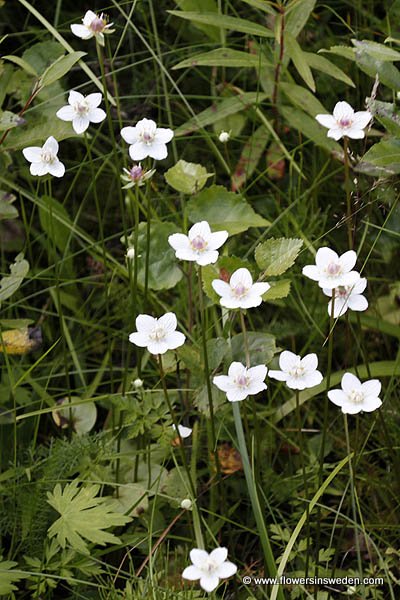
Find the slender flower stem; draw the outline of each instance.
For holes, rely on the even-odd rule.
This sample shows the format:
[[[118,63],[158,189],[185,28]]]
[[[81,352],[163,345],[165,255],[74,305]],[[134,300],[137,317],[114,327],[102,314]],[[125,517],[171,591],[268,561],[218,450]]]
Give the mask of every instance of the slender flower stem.
[[[352,213],[351,198],[350,180],[349,163],[349,156],[348,139],[345,135],[344,140],[344,158],[345,180],[346,199],[347,215],[347,225],[348,241],[349,249],[353,249],[354,242]]]
[[[300,452],[300,457],[302,473],[303,477],[304,491],[306,503],[306,528],[307,532],[306,539],[306,554],[305,573],[305,577],[308,577],[309,557],[310,526],[309,515],[309,504],[308,499],[309,495],[308,490],[308,483],[305,462],[305,451],[302,430],[301,412],[299,398],[299,390],[296,390],[296,408],[298,428],[298,436]]]
[[[240,407],[238,402],[233,402],[232,406],[239,450],[243,465],[246,482],[259,535],[263,551],[264,559],[267,572],[270,577],[274,577],[277,571],[275,561],[270,543],[262,509],[260,503],[256,485],[252,471],[247,450],[244,434],[240,411]],[[284,600],[282,589],[278,589],[278,599]]]

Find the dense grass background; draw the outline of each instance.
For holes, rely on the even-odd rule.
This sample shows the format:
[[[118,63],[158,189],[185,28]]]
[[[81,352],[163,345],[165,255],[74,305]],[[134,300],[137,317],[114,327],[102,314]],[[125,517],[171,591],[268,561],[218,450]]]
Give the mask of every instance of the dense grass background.
[[[0,300],[0,555],[0,593],[9,598],[202,598],[208,595],[180,577],[202,535],[206,550],[225,545],[239,573],[215,591],[215,598],[271,598],[269,586],[242,585],[242,576],[275,576],[265,564],[265,535],[258,524],[251,497],[257,494],[275,562],[285,561],[285,575],[380,576],[383,586],[281,586],[281,598],[377,598],[397,598],[399,591],[399,537],[400,435],[398,378],[400,367],[398,152],[397,92],[400,80],[395,61],[359,48],[352,55],[320,54],[342,70],[341,80],[314,69],[315,93],[304,78],[304,55],[291,56],[288,31],[308,54],[336,46],[353,47],[351,39],[379,42],[398,36],[399,3],[294,1],[281,4],[222,0],[138,1],[87,4],[61,0],[52,3],[15,0],[0,4],[2,55],[22,57],[40,73],[69,48],[88,53],[83,57],[100,89],[108,89],[107,120],[80,136],[54,116],[71,88],[90,94],[98,88],[79,63],[28,102],[37,79],[12,58],[0,61],[0,95],[3,110],[21,113],[24,120],[6,134],[0,148],[0,274],[5,277],[21,251],[30,267],[12,296]],[[250,358],[276,369],[279,349],[318,354],[320,370],[329,380],[297,397],[283,385],[267,379],[268,392],[240,403],[254,486],[247,487],[231,404],[213,386],[211,415],[207,382],[214,373],[225,373],[235,353],[245,361],[241,322],[236,313],[224,314],[210,292],[211,271],[203,270],[200,288],[196,266],[176,260],[165,239],[171,232],[186,231],[192,222],[211,216],[199,199],[212,184],[227,188],[215,192],[213,219],[222,225],[228,214],[217,209],[225,193],[235,190],[269,225],[261,227],[244,226],[224,245],[220,274],[245,265],[258,277],[254,249],[271,237],[299,238],[304,243],[294,266],[274,281],[287,280],[286,291],[245,314],[247,330],[258,333]],[[351,238],[358,256],[357,267],[368,280],[369,311],[330,322],[325,295],[300,270],[314,261],[315,250],[326,244],[341,253],[349,249],[346,193],[351,200]],[[73,482],[107,500],[98,505],[113,513],[130,515],[129,522],[112,523],[102,514],[116,538],[101,545],[90,537],[85,550],[68,540],[64,548],[48,532],[59,516],[46,495]],[[146,187],[123,190],[120,175],[131,163],[119,130],[145,117],[175,131],[168,158],[156,165],[156,174]],[[338,100],[346,100],[359,111],[371,95],[374,123],[365,140],[351,141],[351,171],[346,179],[342,143],[334,146],[314,119],[317,99],[329,114]],[[164,357],[164,378],[155,359],[127,342],[138,313],[158,315],[173,309],[188,340],[183,349]],[[342,412],[327,401],[326,390],[339,384],[342,371],[351,369],[363,379],[378,377],[383,383],[381,410],[348,418],[348,437]],[[49,135],[56,137],[67,172],[62,179],[32,177],[21,151],[26,145],[41,145]],[[167,183],[164,174],[180,159],[202,165],[211,175],[201,194],[183,194]],[[72,36],[70,29],[88,9],[106,13],[115,26],[103,49]],[[272,31],[270,38],[180,18],[167,10],[207,11],[244,19]],[[228,49],[260,57],[257,66],[174,66],[190,57],[217,49]],[[98,413],[93,429],[78,436],[66,410],[63,430],[52,417],[55,405],[64,398]],[[170,429],[174,419],[195,429],[182,446]],[[220,107],[251,91],[254,97],[226,117]],[[392,145],[362,159],[382,139]],[[225,146],[217,138],[222,129],[232,134]],[[136,245],[136,260],[125,258],[129,244]],[[5,212],[11,193],[18,215]],[[194,510],[182,510],[179,503],[189,496]],[[22,337],[22,350],[15,354],[15,335]],[[64,510],[67,525],[74,522],[66,503]],[[34,345],[27,335],[43,339]],[[172,416],[164,394],[175,408]]]

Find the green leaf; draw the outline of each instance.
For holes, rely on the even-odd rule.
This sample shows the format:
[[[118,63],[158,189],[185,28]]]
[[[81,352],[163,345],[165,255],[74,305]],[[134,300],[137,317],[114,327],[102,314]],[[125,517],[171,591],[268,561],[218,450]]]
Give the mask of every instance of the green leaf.
[[[269,282],[271,286],[269,290],[263,295],[263,300],[268,302],[269,301],[273,301],[285,298],[290,294],[291,284],[290,280],[284,279],[282,280]]]
[[[270,362],[276,352],[275,338],[272,334],[249,331],[247,333],[247,339],[250,358],[250,365],[253,366],[261,364],[266,364]],[[233,336],[231,340],[232,360],[244,363],[243,362],[245,343],[243,333]]]
[[[52,413],[54,421],[59,427],[64,428],[70,426],[79,436],[89,432],[94,427],[97,417],[97,408],[95,402],[83,401],[78,397],[70,396],[72,397],[67,397],[58,402]]]
[[[324,148],[330,152],[336,152],[341,153],[342,149],[340,145],[332,139],[327,137],[327,130],[318,124],[316,120],[308,115],[303,111],[292,107],[282,106],[279,109],[282,115],[289,125],[291,127],[298,130],[315,143],[315,144]]]
[[[63,252],[65,251],[70,235],[70,231],[73,230],[73,224],[64,206],[56,199],[48,196],[42,196],[42,203],[39,207],[39,218],[43,230],[58,248]]]
[[[308,20],[316,4],[316,0],[292,0],[288,5],[285,12],[287,16],[286,19],[285,30],[295,38],[297,37],[304,27]]]
[[[148,284],[150,289],[157,290],[168,289],[172,288],[181,280],[183,275],[175,257],[175,253],[168,242],[169,235],[177,232],[177,227],[172,223],[151,222],[150,231],[150,252],[149,265]],[[145,272],[146,256],[147,224],[143,222],[139,224],[138,251],[138,283],[142,288],[145,284]],[[133,234],[130,239],[130,244],[133,245]]]
[[[52,64],[45,70],[40,80],[41,87],[45,87],[52,84],[61,78],[67,73],[71,70],[71,69],[81,58],[87,54],[87,53],[79,51],[80,52],[74,52],[60,57]]]
[[[17,56],[7,55],[6,56],[2,56],[2,59],[7,60],[17,65],[21,68],[27,73],[35,77],[39,77],[37,72],[27,61],[22,58]]]
[[[68,544],[74,549],[85,554],[89,554],[89,549],[85,540],[95,544],[104,545],[108,543],[122,543],[116,536],[103,530],[113,527],[124,525],[132,519],[121,514],[115,513],[105,504],[105,498],[96,497],[100,489],[100,485],[83,485],[78,488],[78,481],[74,480],[62,489],[60,484],[56,485],[52,493],[47,493],[48,498],[47,502],[61,515],[51,526],[48,531],[49,538],[56,537],[59,544],[64,549]]]
[[[388,172],[395,174],[400,173],[400,138],[388,138],[390,139],[382,140],[371,147],[363,157],[359,164],[359,166],[362,170],[365,165],[371,164],[379,168],[383,168]]]
[[[243,147],[241,155],[231,179],[232,189],[234,191],[238,191],[246,182],[254,172],[270,138],[270,133],[262,124],[249,138]]]
[[[294,37],[287,33],[285,35],[285,41],[287,52],[294,65],[300,76],[312,91],[315,92],[315,84],[311,70],[306,59],[305,54],[302,50],[300,46]]]
[[[228,48],[219,48],[211,51],[195,55],[178,63],[172,69],[178,69],[192,67],[205,66],[214,67],[212,66],[235,67],[245,68],[250,67],[262,67],[270,63],[266,60],[265,56],[260,53],[258,54],[254,54],[247,52],[235,50]]]
[[[289,269],[294,263],[298,255],[303,244],[303,240],[296,238],[280,238],[276,239],[272,238],[256,246],[255,259],[260,269],[264,271],[264,276],[279,276]]]
[[[310,67],[324,73],[329,76],[333,78],[343,82],[350,86],[355,87],[355,85],[351,79],[343,71],[330,61],[322,56],[314,53],[303,52],[305,59]]]
[[[3,149],[19,150],[29,146],[42,146],[44,142],[49,136],[49,116],[35,112],[31,114],[30,112],[26,114],[27,124],[16,128],[13,128],[5,141],[2,145]],[[71,127],[71,122],[65,122],[60,119],[52,118],[51,127],[51,135],[59,142],[64,139],[78,136]]]
[[[0,556],[0,595],[6,595],[10,594],[18,588],[13,584],[26,577],[26,575],[22,572],[14,569],[17,565],[17,563],[13,561],[4,561]]]
[[[0,220],[9,220],[14,219],[18,217],[18,210],[12,205],[16,198],[15,195],[12,194],[3,190],[0,190]]]
[[[378,74],[381,83],[396,91],[400,88],[400,71],[391,63],[378,60],[366,52],[361,48],[357,48],[355,54],[355,59],[358,67],[365,73],[374,79]]]
[[[161,490],[162,494],[167,496],[168,502],[175,508],[180,507],[181,501],[191,495],[191,489],[186,472],[181,468],[172,468],[168,473]]]
[[[368,99],[369,108],[374,116],[385,128],[390,134],[396,137],[400,137],[400,114],[396,107],[394,103],[389,102],[385,102],[374,100]]]
[[[267,1],[268,0],[242,0],[242,2],[244,2],[249,5],[253,7],[261,10],[271,15],[276,16],[276,11],[270,5]]]
[[[174,0],[181,10],[186,11],[212,13],[218,13],[218,6],[215,0]],[[207,25],[199,23],[193,23],[194,27],[206,34],[209,38],[215,42],[220,42],[220,29],[211,25]]]
[[[333,46],[329,48],[331,49],[321,49],[317,52],[320,53],[330,53],[335,55],[340,56],[349,60],[355,60],[355,49],[347,46]]]
[[[325,114],[328,112],[315,96],[308,90],[301,86],[292,83],[280,82],[279,88],[292,103],[309,114],[313,117],[318,114]]]
[[[8,130],[18,126],[25,122],[23,118],[16,114],[10,111],[0,111],[0,132]]]
[[[260,25],[244,19],[224,15],[212,12],[210,13],[190,12],[169,10],[167,12],[173,15],[190,21],[194,23],[199,23],[233,31],[261,37],[273,38],[274,36],[272,31]]]
[[[10,266],[10,270],[11,274],[9,276],[5,276],[0,279],[0,303],[6,299],[7,299],[16,292],[22,283],[23,280],[26,276],[29,270],[29,263],[24,259],[24,255],[21,253],[16,256],[15,262]]]
[[[207,341],[207,352],[209,368],[212,370],[217,369],[228,352],[229,350],[229,345],[225,338],[217,337],[219,338],[214,338]]]
[[[375,59],[382,62],[389,61],[391,62],[400,60],[400,52],[397,51],[389,47],[379,43],[366,40],[361,40],[351,39],[352,42],[356,49],[361,50],[371,56]]]
[[[214,123],[224,118],[249,108],[264,101],[269,95],[256,92],[247,92],[239,95],[221,100],[203,111],[179,127],[175,132],[176,137],[189,134]]]
[[[183,160],[180,160],[165,173],[165,179],[170,186],[177,191],[187,194],[194,194],[198,192],[203,188],[207,181],[207,179],[214,174],[208,172],[201,164],[190,163]]]
[[[41,76],[47,68],[51,64],[64,54],[65,50],[59,42],[49,40],[37,43],[25,50],[22,56],[23,60],[29,64],[38,76]]]
[[[270,222],[257,214],[241,195],[229,191],[222,186],[213,185],[199,193],[196,197],[191,199],[187,205],[189,220],[194,223],[204,220],[208,221],[212,230],[216,231],[221,230],[226,230],[232,235],[246,231],[251,227],[265,227],[270,225]]]
[[[140,483],[130,483],[118,486],[118,497],[110,499],[106,502],[109,509],[116,513],[128,514],[131,517],[136,517],[138,516],[148,509],[149,500],[148,499],[147,485]]]

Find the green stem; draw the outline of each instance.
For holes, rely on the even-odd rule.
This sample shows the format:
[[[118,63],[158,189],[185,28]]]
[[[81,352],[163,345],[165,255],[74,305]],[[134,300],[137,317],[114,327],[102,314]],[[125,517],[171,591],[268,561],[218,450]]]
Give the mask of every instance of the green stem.
[[[350,181],[349,164],[348,143],[348,139],[345,135],[344,140],[344,158],[345,180],[346,199],[347,215],[346,224],[347,222],[347,227],[348,241],[349,249],[352,249],[354,241],[353,238],[353,226],[352,215],[351,196]]]
[[[305,577],[308,577],[309,557],[310,526],[309,515],[309,504],[308,499],[309,495],[308,490],[308,483],[306,471],[305,460],[305,455],[304,442],[302,432],[302,427],[301,412],[299,400],[299,390],[296,390],[296,409],[298,429],[298,434],[300,453],[300,457],[302,473],[303,477],[304,491],[306,503],[306,528],[307,532],[306,539],[306,554],[305,573]]]

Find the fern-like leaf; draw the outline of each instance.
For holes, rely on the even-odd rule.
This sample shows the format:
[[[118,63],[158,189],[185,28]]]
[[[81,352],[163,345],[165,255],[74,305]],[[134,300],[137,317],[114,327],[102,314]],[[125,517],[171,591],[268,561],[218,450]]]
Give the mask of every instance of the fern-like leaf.
[[[62,489],[60,484],[56,485],[52,493],[48,492],[48,503],[61,515],[47,531],[50,538],[57,536],[57,540],[61,547],[65,548],[68,543],[72,548],[85,554],[89,554],[89,550],[85,540],[97,544],[104,545],[108,543],[120,543],[119,539],[111,533],[104,530],[110,527],[123,525],[130,521],[130,518],[118,513],[113,512],[108,506],[104,505],[105,498],[96,497],[100,489],[99,485],[78,486],[78,481],[74,480]]]
[[[0,595],[4,595],[9,594],[13,591],[17,590],[17,587],[13,584],[26,576],[21,572],[14,570],[14,567],[17,566],[17,563],[12,561],[3,561],[0,555]]]

